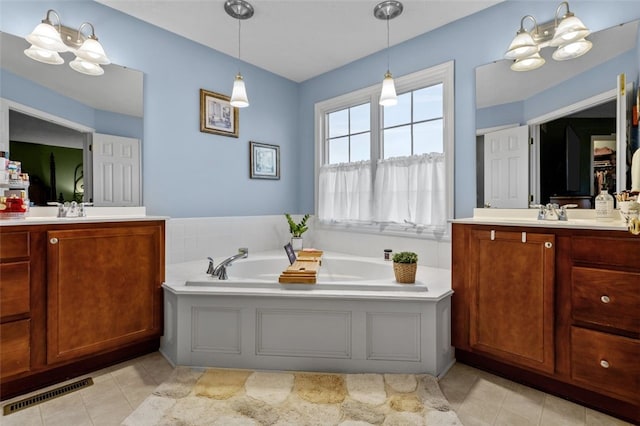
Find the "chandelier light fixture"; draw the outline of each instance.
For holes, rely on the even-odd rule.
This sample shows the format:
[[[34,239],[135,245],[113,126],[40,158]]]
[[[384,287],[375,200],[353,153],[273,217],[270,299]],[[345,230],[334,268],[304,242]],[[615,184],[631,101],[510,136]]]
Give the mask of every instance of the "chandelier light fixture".
[[[392,106],[397,104],[397,96],[394,81],[390,72],[389,57],[389,21],[401,14],[403,10],[403,6],[400,1],[390,0],[386,0],[376,5],[373,12],[375,17],[378,19],[385,20],[387,27],[387,70],[384,76],[379,104],[385,106]]]
[[[545,59],[540,56],[540,50],[548,46],[557,48],[552,55],[553,59],[559,61],[572,59],[582,56],[592,48],[592,43],[585,38],[590,34],[590,30],[570,11],[568,2],[564,1],[557,7],[553,21],[538,25],[535,18],[531,15],[524,16],[521,20],[520,28],[505,54],[504,58],[515,61],[510,68],[515,71],[527,71],[539,68],[545,63]],[[533,25],[531,29],[525,29],[525,22],[529,19]],[[560,16],[564,6],[566,12]]]
[[[95,30],[92,24],[88,22],[82,23],[79,28],[75,29],[62,25],[59,14],[51,8],[43,19],[25,39],[32,45],[24,51],[25,55],[37,61],[48,64],[63,64],[64,60],[58,53],[70,51],[77,56],[69,65],[74,70],[87,75],[96,76],[101,75],[105,72],[100,65],[105,65],[111,63],[95,34]],[[90,27],[92,33],[86,37],[81,31],[86,27]],[[53,24],[51,20],[52,14],[55,18],[57,25]]]
[[[254,10],[251,4],[244,0],[227,0],[224,5],[225,13],[238,20],[238,62],[240,66],[241,52],[241,21],[251,18],[254,14]],[[243,78],[239,69],[234,81],[232,93],[230,100],[231,106],[241,108],[250,106]]]

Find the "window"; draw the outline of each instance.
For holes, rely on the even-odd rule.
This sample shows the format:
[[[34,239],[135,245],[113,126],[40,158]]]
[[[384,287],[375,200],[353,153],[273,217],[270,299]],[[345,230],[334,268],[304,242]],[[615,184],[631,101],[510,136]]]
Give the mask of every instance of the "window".
[[[408,226],[421,229],[443,230],[447,219],[453,216],[453,61],[435,67],[396,79],[396,89],[399,93],[398,104],[392,107],[379,107],[378,102],[380,86],[377,85],[316,104],[316,145],[318,154],[316,164],[316,195],[318,216],[322,223],[371,228],[384,224],[386,229],[406,230]]]

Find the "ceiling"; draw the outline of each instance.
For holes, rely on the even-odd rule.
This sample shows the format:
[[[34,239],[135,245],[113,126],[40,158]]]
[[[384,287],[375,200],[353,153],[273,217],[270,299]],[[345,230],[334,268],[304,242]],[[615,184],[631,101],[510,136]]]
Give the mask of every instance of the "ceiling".
[[[386,23],[373,17],[373,9],[379,0],[250,0],[256,12],[252,18],[241,23],[241,60],[297,82],[304,81],[386,48]],[[223,0],[96,0],[105,5],[234,57],[238,57],[238,21],[225,13]],[[499,3],[504,0],[403,0],[404,10],[400,16],[390,21],[390,45],[397,44]]]

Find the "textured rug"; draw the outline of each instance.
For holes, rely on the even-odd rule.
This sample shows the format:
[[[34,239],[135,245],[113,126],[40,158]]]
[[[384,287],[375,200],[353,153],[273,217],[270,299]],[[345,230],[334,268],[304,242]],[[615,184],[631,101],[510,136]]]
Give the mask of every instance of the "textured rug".
[[[159,386],[122,424],[128,426],[165,425],[219,425],[223,426],[248,425],[329,425],[352,426],[379,425],[462,425],[438,386],[437,379],[428,375],[394,374],[341,374],[286,372],[266,372],[242,370],[212,369],[207,370],[178,367],[167,381]]]

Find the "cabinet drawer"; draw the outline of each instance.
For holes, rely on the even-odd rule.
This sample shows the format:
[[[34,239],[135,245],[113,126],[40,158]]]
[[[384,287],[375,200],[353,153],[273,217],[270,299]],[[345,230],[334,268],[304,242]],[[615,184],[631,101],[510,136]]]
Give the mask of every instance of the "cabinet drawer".
[[[26,320],[16,321],[0,325],[0,377],[5,378],[22,372],[29,371],[30,367],[30,320]]]
[[[606,265],[607,266],[619,266],[639,269],[638,256],[640,252],[640,238],[621,238],[599,237],[577,237],[573,236],[571,240],[572,259],[576,261]]]
[[[30,289],[29,262],[16,262],[12,263],[4,263],[0,264],[0,317],[5,318],[14,315],[26,313],[30,312]]]
[[[0,260],[13,258],[28,257],[30,253],[29,240],[29,232],[7,232],[5,233],[0,233]]]
[[[572,304],[572,319],[612,327],[640,334],[640,273],[635,273],[580,267],[572,267],[572,290],[571,294]]]
[[[613,394],[621,398],[634,402],[640,401],[640,341],[633,339],[585,329],[577,327],[572,327],[571,334],[571,376],[574,381],[585,387]]]

